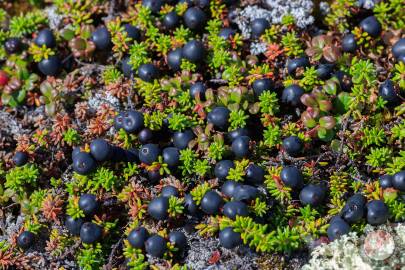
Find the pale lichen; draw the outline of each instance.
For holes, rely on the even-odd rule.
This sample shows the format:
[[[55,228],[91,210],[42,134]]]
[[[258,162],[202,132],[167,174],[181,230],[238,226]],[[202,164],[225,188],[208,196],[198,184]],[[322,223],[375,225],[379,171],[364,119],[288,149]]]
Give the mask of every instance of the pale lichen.
[[[405,249],[405,226],[401,224],[396,224],[394,225],[383,225],[375,227],[367,225],[364,231],[364,235],[359,236],[357,233],[352,232],[328,244],[324,244],[315,248],[311,254],[311,258],[308,264],[307,263],[301,270],[311,270],[320,269],[329,270],[352,269],[356,270],[381,269],[401,269],[401,267],[405,267],[405,259],[402,255]],[[378,260],[365,252],[364,246],[365,240],[370,233],[376,232],[380,230],[387,233],[392,236],[395,244],[395,247],[393,251],[386,251],[392,253],[386,260]],[[385,245],[377,246],[381,249],[390,249],[391,245]]]

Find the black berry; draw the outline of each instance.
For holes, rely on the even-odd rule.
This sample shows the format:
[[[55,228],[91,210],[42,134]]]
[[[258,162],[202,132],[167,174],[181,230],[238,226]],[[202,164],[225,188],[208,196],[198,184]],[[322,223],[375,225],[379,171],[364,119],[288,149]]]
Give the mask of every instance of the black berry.
[[[34,43],[40,47],[41,47],[44,45],[48,48],[52,48],[56,46],[56,41],[52,31],[49,29],[48,28],[41,30],[37,35],[37,36],[34,41]]]
[[[266,19],[262,18],[257,18],[259,19],[254,19],[251,23],[251,28],[252,34],[254,38],[259,38],[263,33],[264,35],[265,30],[269,28],[270,26],[270,24]]]
[[[287,166],[282,169],[282,170],[280,174],[280,177],[283,183],[287,186],[292,188],[293,189],[298,190],[302,188],[303,184],[303,176],[301,172],[297,167],[293,166]]]
[[[128,241],[132,247],[140,249],[143,249],[145,245],[145,241],[148,239],[149,235],[148,231],[143,227],[139,227],[137,228],[132,230],[129,234],[127,238]]]
[[[16,166],[21,167],[19,166],[24,166],[28,161],[28,156],[25,152],[17,151],[14,156],[13,159],[14,162]]]
[[[263,168],[259,166],[254,164],[250,164],[246,169],[246,181],[250,184],[259,185],[263,183],[264,182],[264,178],[265,172]]]
[[[199,41],[195,40],[191,40],[185,44],[182,50],[182,57],[183,57],[191,62],[196,63],[198,63],[205,59],[205,56],[206,52],[203,43]]]
[[[297,106],[301,104],[300,98],[303,94],[304,92],[303,88],[295,84],[292,84],[284,89],[282,93],[282,99],[281,97],[282,102],[288,104],[292,106]]]
[[[362,29],[370,35],[370,36],[375,37],[379,36],[382,30],[381,24],[378,21],[375,16],[369,16],[361,21],[359,25]]]
[[[160,10],[164,3],[162,0],[142,0],[142,5],[150,9],[152,12],[156,14],[159,13]]]
[[[179,159],[180,155],[179,154],[179,150],[175,147],[168,147],[164,149],[162,153],[164,163],[166,163],[169,167],[173,167],[178,165],[179,163]]]
[[[382,97],[383,100],[387,101],[386,105],[389,107],[393,107],[399,104],[401,100],[396,91],[395,90],[394,85],[392,81],[388,79],[381,84],[379,88],[379,96]]]
[[[403,170],[393,175],[392,182],[394,188],[402,192],[405,192],[405,170]]]
[[[282,143],[283,148],[289,155],[294,157],[299,155],[301,152],[303,148],[303,144],[301,140],[296,136],[292,136],[285,138]]]
[[[223,214],[228,217],[235,220],[236,216],[248,216],[249,213],[248,208],[246,204],[240,201],[230,201],[225,204],[223,208]]]
[[[102,139],[94,139],[90,144],[90,152],[93,157],[98,161],[104,161],[109,160],[112,154],[112,148],[111,146],[106,140]]]
[[[62,66],[62,64],[59,58],[55,55],[51,56],[49,56],[48,59],[43,59],[42,61],[38,63],[38,67],[41,73],[47,76],[55,76],[59,74],[61,70]]]
[[[380,200],[372,200],[366,205],[367,213],[367,222],[371,225],[379,225],[383,224],[387,221],[389,216],[389,212],[388,208],[384,202]]]
[[[259,196],[259,190],[256,188],[252,186],[248,185],[239,185],[237,186],[236,186],[234,191],[233,198],[236,201],[244,201],[249,202],[255,199]]]
[[[144,124],[144,118],[142,113],[134,110],[129,110],[123,114],[123,122],[122,126],[125,131],[129,133],[135,133],[139,131],[143,128]]]
[[[184,206],[187,213],[187,214],[192,215],[193,215],[197,214],[198,210],[198,207],[191,194],[186,194],[184,198]]]
[[[350,225],[348,224],[342,219],[338,217],[335,217],[331,222],[327,230],[327,234],[330,241],[334,241],[334,240],[339,238],[343,235],[348,234],[350,231]]]
[[[250,151],[249,152],[250,138],[247,136],[239,136],[241,137],[237,137],[232,143],[231,147],[232,151],[237,158],[241,158],[246,157],[248,156]]]
[[[138,134],[138,139],[141,144],[145,144],[149,143],[153,141],[154,135],[153,131],[148,128],[143,128]]]
[[[168,29],[173,29],[177,27],[179,25],[180,21],[180,16],[174,11],[172,11],[168,13],[163,17],[163,22],[164,26]]]
[[[146,144],[141,147],[139,151],[139,160],[143,163],[150,165],[154,162],[157,161],[160,151],[158,145],[154,144]]]
[[[274,86],[274,82],[270,79],[268,78],[265,78],[261,79],[257,79],[253,82],[252,87],[254,92],[257,97],[261,95],[262,93],[266,91],[270,91]]]
[[[132,39],[132,40],[139,41],[141,37],[141,33],[139,29],[135,26],[130,24],[125,24],[124,26],[125,32],[128,34],[126,35]]]
[[[204,11],[197,7],[192,7],[187,9],[183,16],[184,20],[185,23],[188,28],[192,30],[203,30],[207,20],[207,17]]]
[[[35,235],[32,232],[28,231],[24,231],[18,236],[17,241],[17,245],[22,248],[25,249],[26,249],[30,248],[33,244],[35,239]]]
[[[98,28],[92,33],[91,38],[91,39],[94,43],[96,47],[96,49],[101,50],[106,50],[110,47],[111,43],[111,35],[106,27],[103,26]]]
[[[66,227],[72,235],[78,236],[80,235],[80,231],[81,227],[84,222],[82,218],[74,219],[73,217],[69,216],[67,216],[65,221],[65,225]]]
[[[183,50],[182,48],[178,48],[174,50],[169,52],[167,56],[167,63],[171,70],[172,69],[174,71],[179,71],[181,67],[182,56],[183,54]]]
[[[157,67],[155,65],[148,63],[150,64],[144,64],[140,65],[137,72],[140,79],[146,82],[151,82],[155,79],[157,79],[159,75],[159,71]]]
[[[190,93],[191,97],[196,98],[197,94],[199,96],[200,100],[203,100],[205,97],[205,93],[207,88],[204,83],[200,82],[196,82],[190,86]]]
[[[215,175],[218,179],[223,180],[227,178],[230,169],[233,168],[234,168],[234,162],[230,160],[224,160],[217,162],[217,163],[214,170]]]
[[[96,242],[100,240],[102,235],[102,227],[94,223],[90,222],[86,222],[81,226],[80,233],[80,237],[82,242],[88,244],[90,244]]]
[[[170,242],[181,251],[182,251],[186,248],[187,244],[187,240],[186,237],[183,232],[179,231],[173,231],[169,233],[168,237]]]
[[[201,208],[206,214],[213,215],[218,213],[221,206],[222,206],[223,202],[223,200],[221,196],[216,192],[211,190],[212,191],[208,191],[203,197],[201,201]]]
[[[180,131],[178,131],[174,133],[172,138],[174,146],[181,150],[187,148],[189,143],[194,137],[194,133],[189,129],[186,130],[182,132]]]
[[[179,191],[176,187],[169,185],[168,186],[164,186],[161,191],[161,196],[165,197],[169,197],[173,196],[178,197],[179,195]]]
[[[393,187],[393,177],[390,175],[383,175],[379,177],[379,179],[380,187],[384,189],[386,188],[390,188]]]
[[[167,242],[164,238],[159,235],[153,235],[146,240],[145,245],[145,249],[148,254],[154,257],[158,257],[159,258],[163,257],[163,256],[167,249]]]
[[[393,45],[392,50],[392,54],[393,54],[395,58],[399,60],[400,57],[405,55],[405,38],[401,38]]]
[[[150,216],[157,220],[164,220],[168,218],[169,199],[166,197],[162,197],[162,196],[154,199],[149,203],[148,208],[148,212]]]
[[[224,130],[228,127],[229,124],[228,121],[230,113],[229,109],[220,106],[218,107],[213,108],[213,110],[208,113],[207,118],[208,122],[213,124],[214,126],[215,127],[219,129]]]
[[[298,69],[303,69],[306,67],[310,66],[310,63],[307,57],[299,57],[301,58],[289,59],[287,62],[287,69],[289,74],[293,76],[295,76]]]
[[[23,45],[20,38],[17,38],[13,37],[15,38],[10,38],[5,41],[4,46],[5,49],[8,54],[10,54],[19,53],[22,49]]]
[[[350,33],[350,34],[345,35],[342,41],[342,49],[344,52],[348,52],[353,53],[357,50],[358,47],[357,42],[355,36],[355,35]]]
[[[241,235],[238,233],[234,231],[232,227],[227,227],[220,231],[219,235],[219,239],[221,246],[228,249],[232,249],[242,244],[242,242]]]
[[[318,185],[309,184],[302,189],[299,196],[300,200],[303,205],[309,205],[313,207],[316,207],[320,205],[323,201],[326,195],[325,188]]]
[[[228,197],[234,197],[236,187],[240,186],[241,184],[237,182],[232,180],[228,180],[222,185],[221,192]]]
[[[92,172],[96,167],[96,163],[92,156],[89,153],[81,152],[73,156],[73,168],[75,172],[82,175],[86,175]]]
[[[83,210],[84,213],[89,216],[93,216],[97,211],[99,206],[99,204],[95,195],[91,194],[84,194],[80,196],[79,202],[79,206],[81,210]]]

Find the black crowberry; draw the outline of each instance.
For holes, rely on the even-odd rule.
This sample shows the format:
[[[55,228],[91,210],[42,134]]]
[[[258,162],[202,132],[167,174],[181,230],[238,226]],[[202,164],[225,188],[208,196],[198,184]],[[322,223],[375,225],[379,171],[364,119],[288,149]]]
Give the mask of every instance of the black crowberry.
[[[204,11],[197,7],[191,7],[187,9],[183,16],[184,20],[184,21],[187,27],[192,30],[203,30],[207,20],[207,17]]]
[[[42,74],[46,75],[47,76],[55,76],[59,74],[62,67],[62,64],[59,58],[55,55],[51,56],[49,56],[48,59],[44,59],[40,62],[38,64],[38,68]]]
[[[24,231],[18,236],[17,241],[17,245],[22,248],[25,249],[26,249],[30,248],[33,244],[35,239],[35,235],[32,232],[28,231]]]
[[[67,216],[65,221],[65,225],[66,227],[72,235],[78,236],[80,235],[80,231],[81,227],[84,222],[82,218],[74,219],[73,217],[69,216]]]
[[[94,43],[96,47],[97,50],[106,50],[110,47],[111,43],[111,35],[106,27],[103,26],[98,28],[91,34],[91,39]]]
[[[143,227],[139,227],[137,228],[132,230],[129,234],[127,238],[128,241],[132,247],[140,249],[143,249],[145,244],[145,241],[148,239],[149,235],[148,231]]]
[[[293,157],[298,156],[301,152],[303,148],[303,144],[301,140],[296,136],[292,136],[285,138],[282,143],[283,148],[289,155]]]
[[[238,233],[234,231],[232,227],[227,227],[225,228],[219,232],[219,239],[221,246],[228,249],[232,249],[242,244],[242,242],[241,235]]]
[[[343,235],[348,234],[350,231],[350,225],[348,224],[342,219],[338,217],[336,217],[332,219],[330,224],[327,230],[327,234],[330,241],[334,241],[334,240],[339,238]]]
[[[71,158],[73,158],[73,170],[79,174],[84,175],[91,173],[96,167],[96,163],[92,156],[88,153],[83,152],[79,152]]]
[[[293,166],[286,166],[285,168],[284,166],[280,174],[280,177],[283,183],[287,186],[292,188],[293,189],[298,190],[302,188],[303,184],[303,176],[301,172],[297,167]]]
[[[54,36],[51,30],[47,28],[42,30],[37,34],[37,36],[34,41],[34,42],[37,46],[41,47],[44,45],[48,48],[52,48],[56,46],[56,41]]]
[[[232,151],[237,158],[241,158],[246,157],[249,155],[250,151],[249,152],[250,138],[247,136],[239,136],[241,137],[237,137],[232,143],[231,147]]]
[[[252,87],[255,95],[258,97],[264,92],[266,91],[270,91],[274,86],[274,84],[272,80],[268,78],[264,78],[262,79],[257,79],[253,82]]]
[[[350,34],[345,35],[342,41],[342,49],[344,52],[348,52],[352,53],[356,51],[358,47],[356,40],[355,35],[350,33]]]
[[[379,181],[381,188],[385,189],[386,188],[391,188],[393,185],[393,177],[390,175],[383,175],[379,177]]]
[[[259,166],[254,164],[250,164],[246,169],[246,180],[249,184],[258,185],[262,184],[264,182],[264,178],[265,172],[263,168]]]
[[[14,156],[13,159],[14,162],[16,166],[21,167],[19,166],[24,166],[28,161],[28,156],[25,152],[17,151]]]
[[[146,82],[151,82],[155,79],[157,79],[159,75],[159,71],[157,67],[154,65],[149,63],[147,64],[143,64],[139,66],[138,71],[138,77],[142,80]]]
[[[254,38],[259,38],[265,31],[267,29],[270,27],[270,24],[266,19],[262,18],[257,18],[259,19],[254,19],[251,23],[251,28],[252,34]]]
[[[239,185],[237,186],[236,186],[234,191],[233,198],[236,201],[244,201],[249,202],[255,199],[259,196],[259,190],[256,188],[252,186],[248,185]]]
[[[142,113],[134,110],[128,110],[130,111],[126,111],[123,115],[123,122],[122,126],[125,131],[129,133],[135,133],[139,131],[143,128],[144,124],[144,118]]]
[[[150,165],[154,162],[157,161],[160,151],[158,145],[154,144],[146,144],[141,147],[139,151],[139,160],[143,163]]]
[[[186,237],[183,232],[179,231],[173,231],[169,233],[168,237],[170,242],[177,248],[181,251],[182,251],[186,248],[187,244],[187,240]]]
[[[179,163],[179,159],[180,157],[178,148],[174,147],[168,147],[164,149],[163,150],[162,154],[164,163],[166,163],[169,167],[173,167],[178,165]]]
[[[182,132],[180,131],[175,132],[172,137],[174,146],[181,150],[187,148],[189,143],[194,137],[194,133],[189,129],[186,130]]]
[[[196,63],[198,63],[205,59],[205,49],[203,43],[199,41],[195,40],[191,40],[185,44],[182,50],[182,57],[183,57],[191,62]]]
[[[167,242],[164,238],[159,235],[156,234],[148,238],[145,243],[145,249],[148,254],[154,257],[158,257],[159,258],[163,257],[163,256],[167,249]]]
[[[182,56],[183,54],[183,50],[182,48],[178,48],[174,50],[169,52],[167,56],[167,63],[171,70],[172,69],[174,71],[179,71],[181,67]]]
[[[168,13],[163,17],[163,25],[168,29],[173,29],[177,27],[179,25],[180,21],[180,17],[177,13],[176,11],[172,11]]]
[[[104,161],[109,160],[112,154],[112,148],[111,146],[106,140],[102,139],[94,139],[90,144],[90,152],[93,157],[98,161]]]
[[[80,237],[82,242],[88,244],[90,244],[96,242],[100,240],[102,235],[102,227],[94,223],[90,222],[86,222],[81,226],[80,233]]]
[[[405,192],[405,170],[403,170],[393,175],[392,182],[394,188],[402,192]]]
[[[205,93],[207,88],[204,83],[200,82],[196,82],[190,86],[190,90],[189,92],[191,96],[191,97],[196,98],[197,94],[200,98],[200,100],[203,100],[205,97]]]
[[[299,57],[301,58],[290,59],[288,60],[287,65],[287,69],[289,74],[293,76],[295,76],[298,69],[303,69],[306,67],[310,66],[310,63],[307,57]]]
[[[218,213],[221,206],[222,206],[223,200],[221,196],[216,192],[211,190],[212,191],[208,191],[203,197],[201,201],[201,209],[207,214],[213,215]]]
[[[370,36],[375,37],[379,36],[382,30],[381,24],[378,21],[375,16],[369,16],[361,21],[359,25],[362,29],[370,35]]]
[[[240,201],[230,201],[225,204],[223,208],[223,214],[228,217],[235,220],[236,216],[248,216],[249,213],[248,208],[246,204]]]
[[[99,204],[95,195],[91,194],[84,194],[80,196],[79,203],[79,207],[84,213],[85,214],[89,216],[93,216],[96,212],[98,210]]]
[[[388,219],[389,215],[389,211],[387,206],[383,201],[379,200],[373,200],[366,204],[367,214],[367,222],[371,225],[380,225],[385,223]]]
[[[218,179],[223,180],[227,178],[230,169],[233,168],[234,168],[234,162],[230,160],[224,160],[217,162],[217,163],[214,170],[215,175]]]
[[[164,197],[160,196],[162,197],[157,197],[155,198],[149,203],[148,208],[148,212],[150,216],[157,220],[164,220],[168,218],[168,215],[169,201],[168,197]]]
[[[303,205],[309,205],[313,207],[317,207],[318,206],[322,203],[324,199],[326,194],[325,189],[324,187],[317,185],[309,184],[302,189],[299,196],[300,200]]]
[[[282,102],[290,105],[295,107],[301,104],[300,97],[303,95],[304,91],[301,87],[295,84],[292,84],[284,89],[282,93]]]
[[[173,196],[178,197],[179,195],[179,191],[176,187],[169,185],[168,186],[164,186],[161,191],[161,196],[165,197],[169,197]]]
[[[215,127],[219,129],[224,130],[228,127],[228,121],[230,113],[229,109],[220,106],[218,107],[213,108],[213,110],[208,113],[207,118],[208,122],[213,124],[214,126]]]

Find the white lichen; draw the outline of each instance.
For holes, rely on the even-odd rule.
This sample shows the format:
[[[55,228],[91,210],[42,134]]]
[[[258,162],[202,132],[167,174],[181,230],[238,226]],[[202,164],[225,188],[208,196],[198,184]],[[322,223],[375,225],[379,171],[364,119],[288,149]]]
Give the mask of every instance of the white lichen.
[[[252,42],[250,46],[250,50],[251,54],[256,55],[262,54],[262,53],[266,52],[267,46],[268,45],[264,42]]]
[[[360,236],[353,232],[343,236],[339,239],[328,244],[324,244],[315,248],[311,254],[311,259],[301,270],[313,270],[317,269],[332,270],[336,270],[351,269],[355,270],[382,269],[398,269],[405,266],[405,259],[402,255],[405,249],[405,225],[397,224],[392,226],[386,225],[375,227],[367,225],[364,231],[364,235]],[[377,260],[374,258],[367,255],[364,249],[364,241],[369,234],[379,230],[387,232],[393,237],[395,244],[395,248],[390,257],[384,260]],[[392,249],[390,245],[383,245],[380,248]]]

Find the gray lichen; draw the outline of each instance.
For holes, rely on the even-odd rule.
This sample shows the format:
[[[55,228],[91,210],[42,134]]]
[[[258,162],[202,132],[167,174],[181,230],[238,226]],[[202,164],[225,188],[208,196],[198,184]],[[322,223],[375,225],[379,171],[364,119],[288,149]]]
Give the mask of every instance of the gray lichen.
[[[364,232],[364,235],[360,236],[353,232],[343,236],[341,238],[330,243],[319,246],[311,253],[311,258],[308,264],[307,263],[301,270],[313,270],[317,269],[332,270],[336,270],[351,269],[355,270],[390,269],[403,269],[405,266],[405,257],[402,255],[405,250],[405,226],[402,224],[397,224],[395,225],[383,225],[376,227],[367,225]],[[376,260],[376,258],[366,254],[364,247],[365,240],[370,233],[379,231],[386,232],[393,238],[395,244],[395,248],[391,255],[386,260]],[[382,245],[377,248],[384,249],[388,249],[392,247],[389,245]]]
[[[196,233],[187,234],[187,237],[190,248],[184,263],[191,269],[197,270],[208,269],[212,270],[239,269],[249,270],[254,269],[258,269],[254,263],[254,259],[258,256],[248,248],[243,246],[230,250],[221,247],[217,238],[202,238]],[[219,250],[220,258],[216,264],[209,264],[209,261],[213,254]]]

